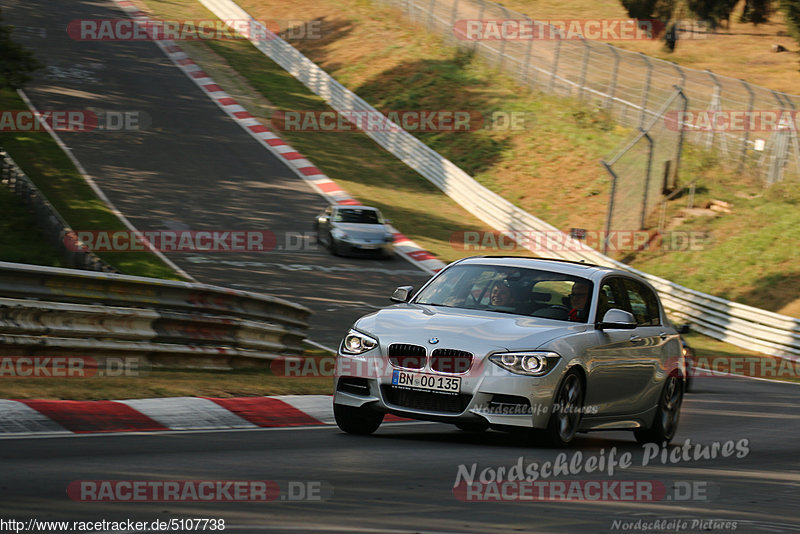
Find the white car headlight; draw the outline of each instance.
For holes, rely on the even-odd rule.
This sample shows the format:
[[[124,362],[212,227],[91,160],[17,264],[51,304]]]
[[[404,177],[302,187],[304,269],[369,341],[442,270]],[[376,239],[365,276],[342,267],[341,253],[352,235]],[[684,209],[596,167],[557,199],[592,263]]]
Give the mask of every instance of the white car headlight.
[[[542,376],[546,374],[555,367],[560,357],[557,353],[546,351],[526,351],[524,352],[512,352],[495,354],[489,357],[489,360],[495,364],[513,373],[522,375],[535,376]]]
[[[341,351],[346,354],[353,354],[355,355],[364,353],[376,347],[378,343],[375,339],[359,332],[355,330],[351,329],[345,337],[342,343]]]

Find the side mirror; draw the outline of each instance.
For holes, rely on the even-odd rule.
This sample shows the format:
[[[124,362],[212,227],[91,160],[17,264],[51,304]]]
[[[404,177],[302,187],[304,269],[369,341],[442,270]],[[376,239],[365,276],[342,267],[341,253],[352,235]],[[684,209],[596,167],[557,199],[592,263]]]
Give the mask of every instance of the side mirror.
[[[396,288],[390,298],[391,302],[404,303],[408,302],[413,292],[413,286],[401,286]]]
[[[685,323],[677,327],[677,330],[679,334],[686,334],[690,333],[690,325],[689,323]]]
[[[606,312],[601,322],[597,323],[596,325],[600,330],[609,329],[634,329],[637,327],[635,317],[631,313],[620,309],[612,308]]]

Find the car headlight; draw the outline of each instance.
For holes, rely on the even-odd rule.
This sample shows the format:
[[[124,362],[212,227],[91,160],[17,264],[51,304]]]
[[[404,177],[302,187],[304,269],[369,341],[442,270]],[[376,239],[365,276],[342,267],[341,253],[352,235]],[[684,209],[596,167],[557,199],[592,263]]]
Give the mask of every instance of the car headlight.
[[[495,354],[489,357],[489,360],[495,364],[513,373],[522,375],[535,376],[542,376],[546,374],[554,368],[561,356],[554,352],[527,351],[525,352],[511,352]]]
[[[376,347],[378,343],[375,339],[359,332],[355,330],[351,329],[345,337],[342,343],[341,351],[346,354],[353,354],[355,355],[364,353]]]

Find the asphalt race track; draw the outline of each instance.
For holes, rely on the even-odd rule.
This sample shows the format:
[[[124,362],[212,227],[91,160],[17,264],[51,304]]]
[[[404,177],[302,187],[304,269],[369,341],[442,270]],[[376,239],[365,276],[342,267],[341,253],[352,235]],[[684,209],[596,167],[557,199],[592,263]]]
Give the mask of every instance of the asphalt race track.
[[[111,2],[60,0],[28,0],[2,6],[6,23],[16,26],[15,38],[32,50],[46,67],[37,72],[35,80],[26,86],[26,92],[38,110],[138,111],[153,122],[140,131],[63,132],[60,136],[110,199],[138,230],[270,230],[277,236],[277,249],[267,252],[169,253],[169,258],[201,282],[273,294],[305,305],[315,312],[311,320],[312,340],[334,348],[356,317],[389,304],[388,297],[397,285],[421,285],[430,276],[399,257],[389,260],[335,257],[306,238],[302,247],[298,236],[311,232],[313,219],[328,203],[229,118],[151,42],[100,41],[96,42],[74,41],[65,31],[69,22],[76,19],[123,19],[126,15]]]
[[[489,532],[791,532],[800,530],[800,386],[745,379],[702,378],[687,397],[674,450],[644,450],[627,432],[580,435],[572,448],[562,451],[536,447],[519,435],[493,431],[473,435],[439,423],[387,423],[372,437],[345,435],[332,425],[232,431],[105,434],[0,439],[0,532],[105,532],[210,531],[212,522],[186,524],[191,519],[224,520],[225,532]],[[65,33],[67,22],[81,18],[122,18],[122,13],[106,1],[28,0],[2,5],[6,22],[17,26],[18,37],[47,65],[26,91],[39,109],[143,110],[153,122],[141,132],[100,132],[61,134],[63,139],[116,205],[139,229],[269,229],[279,236],[310,231],[311,218],[327,204],[221,112],[151,42],[74,42]],[[338,258],[317,250],[278,250],[264,253],[170,254],[170,258],[200,281],[271,293],[312,307],[312,340],[334,346],[353,319],[388,302],[386,297],[396,285],[419,285],[428,277],[401,259],[386,261]],[[162,487],[180,480],[218,484],[259,481],[279,490],[266,500],[222,492],[211,502],[186,495],[164,502],[149,502],[130,493],[103,494],[113,480]],[[518,469],[539,476],[535,492],[526,485],[453,489],[459,474],[513,479]],[[30,520],[80,522],[145,521],[144,529],[93,525],[87,528],[29,525]],[[552,501],[536,500],[537,491],[547,491]],[[559,467],[558,474],[543,466],[549,461]],[[610,472],[611,461],[623,461]]]
[[[226,532],[638,532],[650,521],[673,522],[673,528],[648,529],[657,532],[733,532],[765,532],[792,532],[800,526],[800,464],[798,458],[800,386],[730,378],[697,379],[698,391],[687,398],[675,446],[691,439],[690,459],[662,457],[660,451],[647,455],[628,432],[580,435],[573,448],[562,451],[531,446],[520,436],[492,431],[481,434],[466,434],[449,425],[430,423],[386,423],[374,435],[365,437],[343,434],[334,426],[215,432],[176,432],[157,434],[90,435],[65,438],[0,439],[0,517],[20,520],[115,521],[144,521],[198,518],[225,519]],[[591,457],[606,458],[605,471],[547,478],[543,467],[539,481],[593,481],[605,484],[603,500],[576,502],[476,502],[459,499],[453,489],[460,463],[468,469],[477,462],[476,475],[486,468],[509,470],[521,457],[523,466],[555,460],[561,452],[582,471]],[[66,490],[83,481],[275,481],[284,495],[268,502],[87,502]],[[661,489],[637,494],[653,500],[637,500],[617,489],[633,482]],[[629,451],[631,464],[607,474],[612,452],[618,460]],[[694,459],[695,444],[708,451],[717,450],[716,459]],[[87,500],[103,494],[99,491],[82,497]]]

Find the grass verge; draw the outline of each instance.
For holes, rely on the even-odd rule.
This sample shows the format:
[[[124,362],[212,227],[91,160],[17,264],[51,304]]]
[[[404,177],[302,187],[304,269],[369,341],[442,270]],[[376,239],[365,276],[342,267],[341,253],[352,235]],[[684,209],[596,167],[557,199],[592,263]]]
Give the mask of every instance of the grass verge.
[[[324,351],[313,349],[306,352],[302,364],[283,364],[274,360],[269,368],[243,368],[221,372],[217,370],[158,368],[127,376],[55,377],[13,377],[0,375],[0,398],[15,399],[94,400],[117,400],[139,398],[157,398],[187,396],[200,397],[236,397],[293,394],[333,394],[332,355]]]
[[[128,230],[122,223],[96,195],[66,155],[47,132],[20,132],[0,131],[0,144],[9,154],[72,228],[79,228],[83,230]],[[44,253],[45,244],[38,243],[34,233],[25,229],[19,230],[19,222],[3,226],[12,233],[3,236],[0,257],[7,261],[16,258],[26,263],[38,263],[51,266],[61,266],[61,262],[50,252]],[[125,253],[99,253],[100,257],[123,273],[134,275],[178,280],[182,279],[167,265],[154,254],[145,252]],[[27,110],[27,106],[14,91],[3,89],[0,93],[0,110]]]

